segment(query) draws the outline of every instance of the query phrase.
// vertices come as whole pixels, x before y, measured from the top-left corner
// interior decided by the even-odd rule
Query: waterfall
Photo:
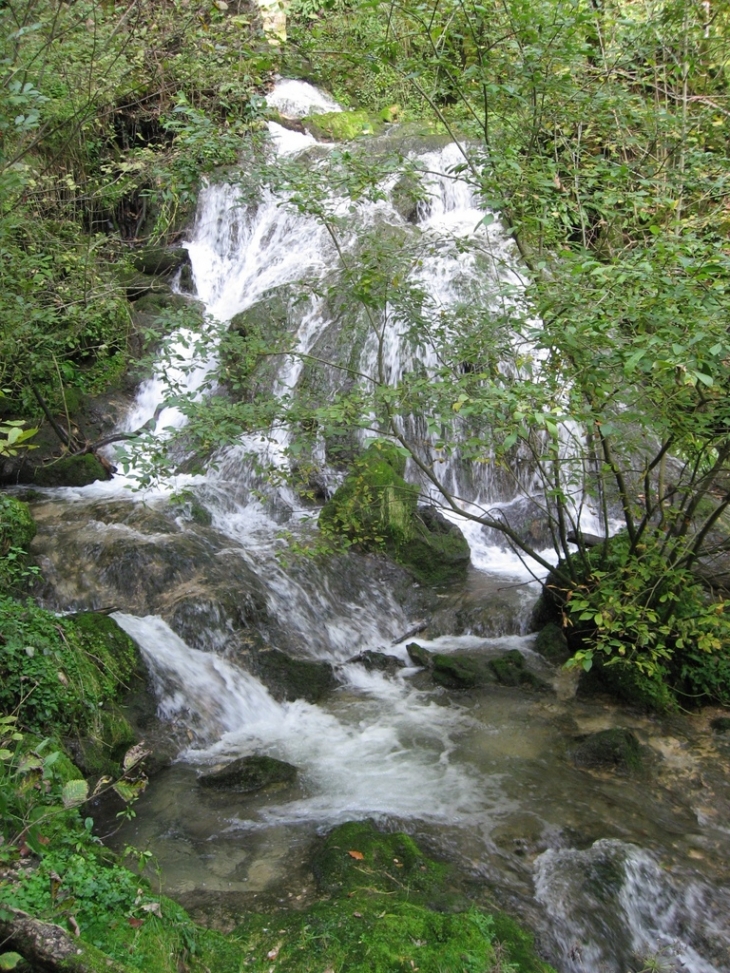
[[[348,819],[371,817],[390,826],[422,831],[471,874],[503,890],[508,902],[524,902],[564,973],[625,973],[643,959],[660,953],[669,972],[722,973],[730,934],[710,884],[691,868],[695,856],[681,849],[682,870],[676,878],[662,870],[653,849],[675,853],[652,788],[633,780],[623,782],[635,804],[628,816],[609,785],[580,771],[566,757],[565,731],[592,733],[601,720],[612,726],[618,715],[564,708],[562,698],[499,690],[482,697],[446,697],[412,667],[401,637],[418,623],[423,592],[403,584],[382,561],[355,557],[288,559],[290,545],[311,535],[317,512],[283,479],[268,474],[288,467],[293,431],[282,422],[263,435],[245,434],[216,452],[205,474],[180,473],[134,493],[135,469],[108,482],[45,494],[36,512],[51,526],[58,554],[43,548],[61,608],[120,606],[114,617],[138,644],[151,674],[161,716],[181,730],[186,814],[195,801],[196,769],[257,752],[277,756],[300,769],[297,789],[252,805],[240,800],[204,839],[288,828],[320,829]],[[339,233],[337,247],[322,222],[292,206],[272,182],[250,203],[232,183],[205,185],[188,242],[196,292],[209,317],[202,335],[186,328],[170,336],[154,375],[142,385],[123,428],[154,426],[158,443],[186,424],[182,411],[165,402],[172,383],[206,403],[220,355],[215,342],[235,316],[274,303],[289,344],[266,375],[275,396],[294,400],[314,380],[313,358],[332,361],[332,368],[318,366],[325,398],[338,390],[344,362],[361,375],[375,375],[379,358],[387,383],[438,368],[438,346],[427,334],[456,327],[451,311],[477,290],[497,318],[525,318],[524,283],[513,245],[458,169],[463,160],[458,146],[412,144],[407,161],[424,192],[405,216],[395,202],[399,175],[388,175],[355,202],[334,189],[322,195]],[[422,290],[424,339],[414,343],[397,288],[390,295],[380,342],[358,308],[341,301],[342,253],[355,262],[366,233],[376,241],[398,233],[414,287]],[[487,463],[461,463],[456,449],[446,456],[422,415],[402,416],[402,430],[468,510],[519,507],[532,486],[527,466],[518,487]],[[339,688],[322,704],[278,701],[245,665],[252,645],[334,665]],[[468,584],[484,600],[502,598],[501,588],[533,580],[530,572],[511,551],[478,524],[453,517],[469,540],[474,568]],[[551,675],[532,653],[532,636],[513,634],[493,638],[446,634],[420,644],[442,654],[468,649],[487,658],[517,648],[546,679]],[[272,122],[268,129],[281,167],[303,154],[308,167],[339,149]],[[288,117],[340,109],[326,96],[300,82],[283,82],[268,101]],[[332,492],[344,475],[322,440],[312,448],[324,491]],[[387,653],[404,665],[393,673],[369,672],[354,657],[368,648]],[[703,839],[711,850],[726,847],[723,829],[703,821]],[[433,502],[439,497],[411,462],[406,473]],[[663,730],[633,714],[631,724],[648,739]],[[725,902],[723,871],[713,879],[719,901]]]

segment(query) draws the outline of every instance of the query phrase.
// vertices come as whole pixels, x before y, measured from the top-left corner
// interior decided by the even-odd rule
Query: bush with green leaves
[[[625,531],[594,550],[583,561],[579,581],[564,589],[555,576],[549,579],[552,602],[562,608],[568,642],[574,654],[569,664],[590,672],[596,665],[600,680],[623,697],[661,709],[692,706],[705,701],[730,706],[730,618],[725,600],[714,600],[687,567],[668,565],[664,552],[653,537],[634,552]]]

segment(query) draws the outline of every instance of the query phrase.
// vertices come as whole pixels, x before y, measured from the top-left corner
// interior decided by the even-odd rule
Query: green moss
[[[526,666],[524,656],[517,650],[509,650],[501,656],[490,660],[490,666],[500,684],[506,686],[527,686],[537,689],[545,688],[545,683],[532,673]]]
[[[380,118],[366,111],[354,111],[322,113],[309,115],[302,120],[306,130],[318,140],[347,141],[363,136],[378,134],[383,130],[384,124]]]
[[[271,952],[276,953],[276,968],[284,973],[318,973],[329,969],[343,973],[410,973],[417,968],[423,973],[497,973],[506,961],[518,960],[520,973],[550,973],[551,969],[535,955],[530,936],[506,916],[491,915],[473,907],[454,885],[455,872],[448,866],[430,860],[407,834],[384,834],[367,822],[352,822],[337,827],[326,839],[312,866],[319,889],[331,897],[302,912],[280,911],[273,916],[252,916],[236,931],[243,944],[246,968],[261,973],[271,968]]]
[[[45,487],[72,486],[85,486],[97,480],[109,480],[110,474],[93,453],[88,453],[84,455],[65,457],[44,466],[36,468],[33,475],[34,484]]]
[[[447,521],[432,508],[421,508],[414,519],[412,527],[412,536],[398,545],[395,557],[401,564],[409,569],[422,584],[441,585],[464,580],[471,558],[470,549],[468,543],[459,529]]]
[[[36,526],[27,504],[9,496],[0,496],[0,558],[4,558],[12,547],[27,550],[36,532]]]
[[[139,660],[135,645],[108,616],[91,613],[82,614],[74,618],[61,618],[34,605],[0,598],[0,632],[4,639],[0,656],[0,712],[18,712],[21,723],[26,729],[43,734],[99,737],[109,751],[128,733],[120,729],[122,718],[109,716],[104,708],[114,702],[139,671]],[[32,694],[27,692],[28,684],[34,687]]]
[[[423,900],[427,894],[444,889],[450,869],[427,858],[412,838],[402,833],[383,833],[367,822],[349,822],[334,829],[327,837],[320,852],[315,856],[313,870],[319,889],[329,894],[349,894],[364,890],[370,894],[384,894],[399,893],[407,884],[410,896]]]
[[[471,689],[495,683],[497,680],[488,660],[464,655],[452,655],[434,654],[432,658],[433,668],[433,679],[439,684],[451,689]]]
[[[460,531],[432,507],[418,508],[419,487],[404,480],[405,458],[396,447],[383,443],[374,443],[356,460],[348,477],[322,509],[319,520],[320,528],[325,534],[343,536],[369,550],[382,550],[409,570],[420,583],[436,585],[463,580],[470,562],[469,546]]]

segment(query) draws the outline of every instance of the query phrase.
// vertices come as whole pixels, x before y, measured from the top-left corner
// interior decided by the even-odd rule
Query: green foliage
[[[109,617],[90,614],[74,619],[60,618],[28,602],[22,603],[3,597],[0,601],[0,630],[2,637],[0,648],[0,712],[16,713],[25,729],[41,734],[50,730],[60,735],[97,734],[103,743],[106,709],[118,695],[120,687],[128,683],[137,669],[137,648]]]
[[[401,84],[410,87],[410,105],[426,106],[451,133],[463,132],[461,172],[485,203],[498,211],[531,274],[523,288],[476,289],[471,302],[432,323],[427,299],[414,292],[398,304],[414,347],[430,344],[441,365],[426,377],[414,369],[391,384],[382,372],[371,376],[362,416],[376,416],[380,431],[406,447],[448,505],[459,506],[438,474],[437,462],[457,444],[463,461],[501,466],[515,495],[528,496],[538,506],[560,561],[561,582],[586,603],[569,617],[590,616],[594,634],[577,661],[609,660],[617,681],[641,684],[641,694],[663,707],[674,692],[728,699],[724,606],[708,602],[690,572],[725,531],[730,450],[727,315],[729,272],[726,201],[730,187],[724,102],[728,95],[728,9],[720,7],[709,20],[703,7],[656,0],[600,6],[579,0],[509,1],[492,8],[470,3],[426,4],[410,0],[402,4],[364,2],[332,7],[307,28],[303,21],[318,12],[302,7],[301,45],[311,56],[317,73],[356,98],[360,71],[376,77],[361,101],[370,108],[398,100]],[[628,540],[623,554],[603,568],[586,569],[587,549],[569,557],[586,506],[605,524],[622,520]],[[382,338],[387,302],[372,299],[389,285],[392,262],[385,260],[348,274],[352,297],[369,308],[373,331]],[[548,569],[534,544],[509,522],[509,512],[489,511],[471,515]],[[401,424],[404,415],[422,414],[435,444],[427,449]],[[321,201],[302,192],[303,206],[337,233],[337,222]],[[332,424],[348,415],[343,397],[320,411]],[[349,41],[345,27],[364,25]]]
[[[34,569],[24,566],[27,551],[36,531],[36,527],[27,504],[8,496],[0,495],[0,591],[14,588],[34,573]]]
[[[18,731],[16,716],[0,716],[0,834],[9,849],[21,843],[36,853],[41,853],[49,841],[49,835],[65,834],[66,829],[76,827],[77,813],[72,809],[80,803],[81,790],[86,788],[86,781],[79,778],[79,773],[64,753],[49,739],[35,740]]]
[[[39,416],[38,390],[52,410],[65,413],[67,391],[97,392],[119,379],[128,362],[129,306],[115,269],[125,262],[129,246],[146,237],[164,241],[192,210],[202,174],[236,160],[242,135],[257,124],[261,99],[257,92],[272,66],[271,52],[259,37],[256,22],[245,14],[225,14],[209,3],[169,0],[150,8],[137,0],[126,10],[94,0],[59,6],[50,0],[8,0],[0,11],[0,379],[11,395],[12,419]]]
[[[730,629],[724,601],[713,601],[687,568],[667,565],[666,555],[654,537],[633,552],[627,533],[622,533],[587,558],[588,573],[565,596],[569,640],[575,651],[570,665],[581,665],[586,672],[599,663],[602,677],[620,694],[662,710],[706,700],[730,706],[730,661],[727,651]]]

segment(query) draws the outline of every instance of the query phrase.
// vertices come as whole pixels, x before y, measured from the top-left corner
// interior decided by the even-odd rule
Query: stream
[[[266,438],[247,436],[219,451],[205,474],[182,473],[135,492],[135,471],[84,487],[37,491],[32,506],[39,532],[32,548],[46,579],[45,603],[60,612],[114,606],[116,619],[140,646],[177,759],[154,777],[115,842],[153,851],[165,891],[210,920],[267,902],[307,900],[312,884],[304,863],[312,837],[343,821],[368,818],[414,835],[427,849],[456,863],[468,881],[535,930],[542,953],[563,973],[628,973],[646,968],[707,973],[730,970],[730,737],[710,731],[712,712],[663,718],[638,715],[601,701],[576,698],[574,677],[551,667],[534,652],[528,619],[540,586],[517,556],[477,524],[457,519],[471,547],[470,577],[457,589],[427,591],[382,559],[354,553],[323,559],[283,557],[292,539],[311,537],[317,509],[290,487],[264,477],[255,459],[283,466],[291,432],[282,425]],[[269,378],[278,396],[294,396],[311,382],[312,368],[299,355],[335,359],[356,354],[360,372],[370,373],[378,349],[334,308],[327,286],[337,271],[338,251],[320,222],[290,206],[276,189],[263,189],[256,202],[243,201],[238,187],[223,183],[204,186],[188,242],[197,298],[220,323],[265,301],[283,307],[299,353],[281,359]],[[494,302],[518,301],[521,282],[517,259],[497,220],[490,224],[467,182],[454,172],[462,158],[456,145],[394,134],[377,141],[381,153],[393,146],[421,168],[426,195],[406,218],[392,202],[398,176],[385,180],[377,199],[358,202],[339,245],[356,257],[360,230],[403,233],[404,245],[423,248],[413,271],[436,307],[448,307],[475,286],[494,289]],[[402,636],[427,619],[418,644],[445,653],[467,649],[490,656],[517,648],[550,692],[495,687],[467,694],[446,693],[410,662]],[[210,376],[217,352],[191,359],[191,335],[179,334],[177,347],[141,387],[123,428],[184,426],[184,416],[173,406],[161,408],[173,378],[194,394]],[[277,701],[246,665],[253,644],[335,664],[338,688],[319,703]],[[203,790],[194,783],[201,770],[253,753],[275,756],[299,768],[297,783],[250,796]],[[615,726],[632,729],[644,747],[644,772],[625,776],[580,769],[571,758],[579,736]],[[454,456],[443,460],[443,478],[471,509],[520,504],[524,489],[489,469],[465,469]],[[394,312],[381,351],[390,383],[406,370],[432,368],[436,349],[408,344],[400,316]],[[291,117],[339,108],[326,96],[301,82],[280,82],[269,104]],[[305,157],[308,166],[336,148],[269,122],[272,145],[283,161]],[[395,655],[405,664],[393,672],[369,671],[353,659],[368,648]],[[331,493],[343,477],[322,443],[315,450],[323,492]],[[353,204],[331,192],[327,203],[340,217]],[[434,460],[439,446],[423,428],[424,455]],[[329,395],[338,380],[333,369],[322,394]],[[413,435],[423,421],[416,415],[405,421]],[[418,470],[410,463],[407,477],[419,483]],[[590,510],[580,522],[591,531]]]

